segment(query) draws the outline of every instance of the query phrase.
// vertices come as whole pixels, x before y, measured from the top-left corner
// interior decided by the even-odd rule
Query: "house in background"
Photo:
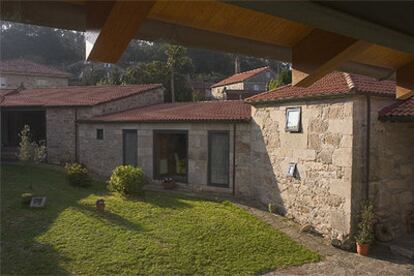
[[[212,99],[220,100],[227,99],[243,99],[256,94],[266,91],[268,82],[276,77],[275,73],[270,67],[266,66],[266,67],[257,68],[252,70],[239,73],[237,73],[211,86],[211,95]]]
[[[19,139],[18,134],[26,123],[30,127],[33,140],[44,140],[47,146],[48,154],[47,161],[51,163],[60,164],[77,160],[78,134],[77,120],[90,118],[95,116],[152,104],[164,102],[164,88],[159,84],[147,84],[145,85],[105,86],[71,86],[55,88],[44,88],[28,89],[23,91],[2,96],[0,100],[1,116],[1,154],[3,159],[15,158]]]
[[[29,88],[56,87],[67,86],[70,74],[56,69],[46,65],[40,64],[24,59],[16,59],[12,60],[0,61],[0,89],[15,89],[20,87]]]

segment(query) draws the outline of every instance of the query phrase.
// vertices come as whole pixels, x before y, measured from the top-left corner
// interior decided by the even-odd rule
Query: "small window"
[[[47,85],[47,81],[43,79],[40,79],[36,80],[36,86],[39,87],[46,87]]]
[[[96,139],[99,140],[103,140],[104,134],[103,129],[97,129],[96,132]]]
[[[255,84],[253,89],[256,91],[259,91],[260,88],[258,84]]]
[[[286,111],[286,131],[289,132],[300,132],[301,130],[300,125],[301,127],[301,109],[300,107],[296,107],[294,108],[287,108]]]
[[[268,79],[271,78],[271,73],[270,72],[266,72],[266,76]]]
[[[6,78],[2,77],[0,79],[0,86],[2,87],[6,87],[7,86],[7,82]]]

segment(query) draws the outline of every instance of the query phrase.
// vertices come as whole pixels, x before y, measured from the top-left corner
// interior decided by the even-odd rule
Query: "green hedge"
[[[91,185],[92,181],[91,177],[89,176],[87,168],[83,165],[78,163],[68,163],[65,165],[65,169],[66,177],[70,184],[74,186],[81,187],[86,187]]]
[[[122,165],[114,169],[110,178],[108,185],[109,191],[117,192],[123,195],[143,195],[143,186],[145,185],[145,181],[144,174],[141,168],[130,166],[132,165]]]

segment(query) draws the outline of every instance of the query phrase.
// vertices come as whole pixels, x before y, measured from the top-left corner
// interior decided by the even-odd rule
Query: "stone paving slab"
[[[414,275],[414,263],[406,259],[400,259],[393,257],[391,261],[383,260],[387,256],[382,256],[383,259],[378,259],[371,257],[364,257],[351,252],[347,252],[333,247],[325,239],[309,234],[299,232],[299,226],[294,222],[286,218],[269,213],[256,208],[249,207],[238,203],[239,206],[260,219],[268,223],[275,228],[282,231],[295,240],[312,250],[316,251],[323,256],[323,260],[319,262],[306,264],[301,266],[279,269],[265,274],[266,276],[285,275],[377,275]]]

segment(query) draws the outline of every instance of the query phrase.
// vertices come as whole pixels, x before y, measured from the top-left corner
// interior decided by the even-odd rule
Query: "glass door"
[[[212,186],[229,187],[229,166],[230,162],[229,149],[229,132],[225,131],[210,131],[208,135],[208,184]]]

